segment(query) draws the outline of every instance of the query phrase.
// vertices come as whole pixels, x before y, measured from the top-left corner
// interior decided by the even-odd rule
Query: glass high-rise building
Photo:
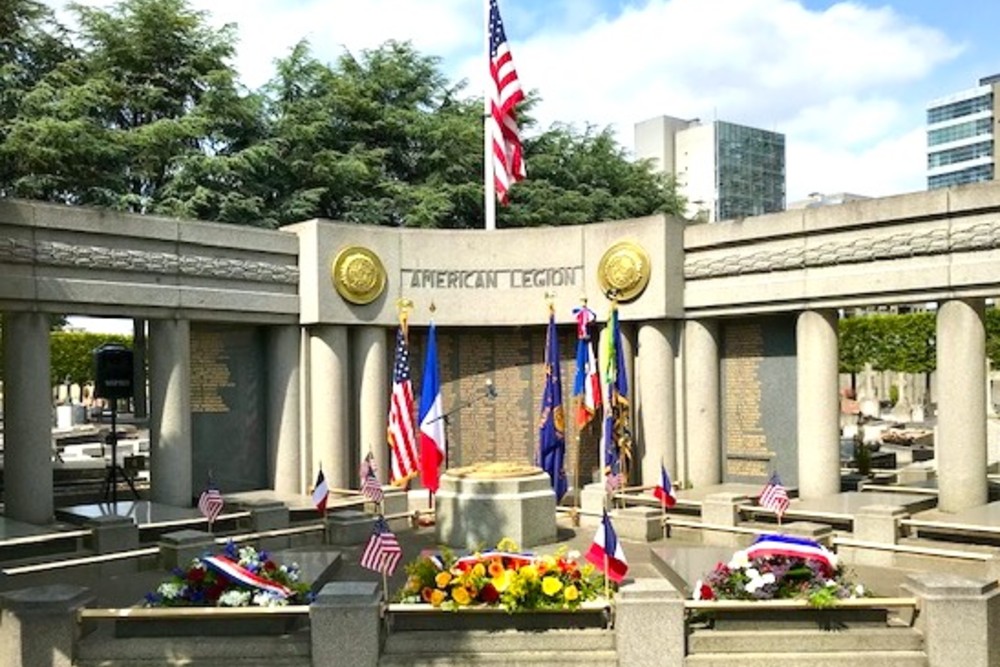
[[[1000,82],[1000,74],[980,79],[978,87],[959,92],[930,102],[927,107],[927,188],[932,189],[996,179],[995,163],[997,134],[993,128],[999,117],[997,107],[1000,97],[997,93]]]
[[[783,134],[722,121],[707,123],[662,116],[635,124],[635,152],[637,157],[651,159],[655,167],[676,177],[680,191],[688,201],[687,217],[695,220],[720,221],[785,210],[785,138]]]

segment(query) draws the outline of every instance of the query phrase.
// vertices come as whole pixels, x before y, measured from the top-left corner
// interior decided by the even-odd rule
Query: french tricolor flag
[[[614,530],[606,510],[603,514],[602,523],[598,529],[593,543],[584,557],[599,570],[605,573],[610,580],[619,584],[624,578],[628,570],[628,566],[625,554]]]
[[[780,534],[765,534],[758,537],[746,551],[748,559],[778,555],[783,556],[817,561],[832,569],[836,569],[836,556],[820,544],[807,538]]]
[[[661,462],[661,477],[660,484],[656,486],[653,492],[654,496],[660,501],[661,505],[667,508],[675,507],[677,499],[668,473],[664,465]]]
[[[432,320],[428,333],[419,415],[420,431],[420,468],[421,480],[426,488],[435,494],[438,490],[440,475],[439,468],[446,458],[446,440],[445,425],[439,375],[435,325]]]

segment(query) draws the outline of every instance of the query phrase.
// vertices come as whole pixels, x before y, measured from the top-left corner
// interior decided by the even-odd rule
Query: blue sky
[[[925,154],[924,115],[928,100],[975,86],[980,77],[1000,72],[1000,41],[995,37],[1000,3],[966,0],[899,0],[887,3],[784,0],[499,0],[516,66],[525,87],[536,91],[543,98],[535,113],[544,128],[553,122],[612,126],[623,145],[631,149],[633,123],[662,114],[722,120],[759,126],[786,134],[788,201],[804,198],[809,192],[846,192],[882,196],[924,189]],[[375,47],[389,39],[410,40],[424,53],[441,57],[443,69],[452,80],[467,79],[470,90],[481,90],[485,73],[482,56],[483,0],[189,0],[194,7],[210,12],[215,23],[236,22],[241,46],[236,64],[246,84],[255,88],[271,75],[273,60],[286,54],[293,43],[307,37],[319,58],[330,61],[343,51]],[[48,0],[59,9],[65,0]],[[86,4],[107,4],[102,0],[85,0]]]

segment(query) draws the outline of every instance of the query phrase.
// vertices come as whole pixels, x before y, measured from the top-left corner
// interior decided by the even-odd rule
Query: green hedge
[[[862,371],[866,362],[872,364],[873,369],[912,373],[921,373],[936,370],[936,315],[933,311],[895,315],[889,314],[874,314],[842,318],[839,323],[840,371],[844,373],[856,373]],[[986,334],[986,353],[995,368],[1000,365],[1000,311],[991,307],[985,312]]]

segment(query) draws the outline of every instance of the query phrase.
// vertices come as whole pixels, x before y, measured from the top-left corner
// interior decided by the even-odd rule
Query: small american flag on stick
[[[776,471],[774,472],[769,480],[760,493],[758,500],[758,504],[762,507],[773,510],[780,522],[782,516],[787,510],[790,503],[786,488],[783,485]]]
[[[402,557],[402,552],[396,536],[392,533],[383,517],[379,516],[374,525],[372,534],[367,543],[363,552],[359,563],[362,567],[388,575],[392,575]]]
[[[377,477],[373,454],[369,452],[362,464],[360,472],[361,480],[361,491],[364,496],[371,501],[377,503],[382,502],[384,495],[382,487]]]
[[[211,526],[221,513],[224,506],[223,498],[217,486],[213,480],[211,474],[209,475],[206,487],[199,497],[198,506],[199,511],[205,516]]]

